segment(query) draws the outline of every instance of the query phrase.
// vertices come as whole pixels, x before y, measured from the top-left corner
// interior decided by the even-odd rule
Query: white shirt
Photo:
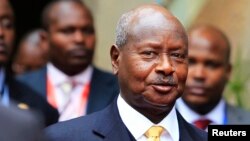
[[[147,139],[144,135],[144,134],[151,126],[156,125],[153,123],[143,115],[134,109],[128,104],[126,102],[121,96],[120,94],[117,101],[118,109],[119,113],[123,122],[126,126],[130,132],[137,141],[147,141]],[[160,138],[161,141],[179,141],[179,128],[175,107],[173,107],[173,108],[167,116],[159,123],[157,125],[164,127],[165,130],[163,132]]]
[[[184,118],[185,119],[190,123],[192,123],[197,120],[201,118],[205,118],[210,120],[213,122],[210,124],[226,124],[224,123],[226,119],[225,120],[226,115],[225,110],[225,101],[226,100],[222,99],[220,101],[214,109],[205,115],[200,115],[187,106],[181,98],[179,98],[176,103],[176,106],[178,110]]]
[[[65,105],[68,103],[69,99],[73,100],[69,103],[71,104],[75,104],[74,100],[78,100],[81,99],[82,94],[86,84],[90,83],[93,71],[93,67],[92,66],[88,66],[84,71],[76,75],[72,76],[68,76],[64,73],[55,67],[52,63],[48,63],[47,65],[48,71],[48,76],[51,84],[54,90],[55,97],[58,108],[60,115],[59,121],[62,121],[74,118],[80,116],[76,114],[78,113],[70,113],[70,116],[68,113],[67,117],[63,117],[62,119],[62,115],[65,109]],[[77,84],[76,86],[70,95],[71,96],[65,96],[65,95],[61,89],[61,84],[69,80],[73,80],[78,83]],[[85,112],[84,110],[83,115],[85,115],[86,114],[87,102],[85,106]]]

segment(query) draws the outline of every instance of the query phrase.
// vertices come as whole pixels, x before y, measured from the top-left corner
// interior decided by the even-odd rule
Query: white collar
[[[176,103],[177,104],[176,106],[178,110],[185,119],[190,123],[192,123],[197,120],[201,118],[204,118],[209,119],[213,122],[210,124],[224,124],[225,120],[225,100],[223,99],[222,98],[218,104],[217,104],[215,108],[210,111],[210,112],[205,115],[200,115],[187,106],[184,101],[180,98],[179,98]]]
[[[69,79],[73,80],[72,79],[78,83],[85,84],[91,80],[93,72],[93,67],[90,65],[84,70],[81,72],[73,76],[69,76],[64,73],[53,65],[52,63],[48,63],[47,66],[48,75],[50,78],[51,83],[55,86],[59,85],[64,82],[68,80]]]
[[[128,104],[126,102],[121,96],[120,94],[117,101],[118,109],[118,110],[122,120],[128,129],[135,138],[136,140],[142,136],[152,125],[156,125],[154,123],[153,123],[143,115],[134,109]],[[159,123],[157,125],[159,125],[165,128],[170,135],[174,141],[179,141],[179,127],[176,112],[175,107],[173,107],[169,114]]]

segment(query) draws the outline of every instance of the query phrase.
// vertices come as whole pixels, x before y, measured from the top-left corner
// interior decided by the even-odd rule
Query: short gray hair
[[[127,44],[130,24],[132,18],[134,14],[133,15],[133,11],[129,11],[129,12],[124,13],[120,18],[117,25],[115,34],[116,36],[115,42],[118,47],[122,47]]]

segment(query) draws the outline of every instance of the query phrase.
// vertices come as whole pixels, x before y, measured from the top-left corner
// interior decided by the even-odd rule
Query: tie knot
[[[153,126],[149,128],[145,134],[146,137],[149,138],[159,138],[162,133],[164,129],[162,126]]]
[[[62,90],[65,94],[69,94],[76,86],[76,82],[73,80],[67,80],[69,81],[65,81],[65,82],[61,84],[61,88]]]
[[[207,127],[211,122],[211,120],[207,119],[199,119],[195,121],[194,124],[195,126],[201,129],[205,130]]]

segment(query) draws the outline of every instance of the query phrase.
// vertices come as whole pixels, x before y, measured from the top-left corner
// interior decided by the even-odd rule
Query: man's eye
[[[153,55],[153,52],[151,51],[145,51],[144,54],[147,55]]]
[[[6,18],[7,19],[3,19],[0,24],[2,24],[3,27],[7,29],[12,29],[13,28],[13,24],[11,20]]]
[[[67,28],[62,30],[61,31],[65,34],[69,34],[74,32],[74,29],[72,28]]]
[[[142,52],[143,57],[148,58],[152,58],[156,56],[156,52],[152,51],[146,51]]]
[[[155,52],[151,51],[146,51],[142,53],[145,55],[150,56],[157,54]]]
[[[213,69],[214,69],[218,68],[222,66],[221,63],[213,62],[211,61],[209,62],[210,61],[206,62],[206,67]]]
[[[178,58],[183,58],[181,59],[185,58],[185,55],[178,53],[172,53],[171,56]]]
[[[93,27],[89,27],[82,29],[83,34],[90,35],[95,33],[93,32],[95,32]]]
[[[189,58],[188,61],[189,65],[193,65],[197,63],[196,62],[195,59]]]

